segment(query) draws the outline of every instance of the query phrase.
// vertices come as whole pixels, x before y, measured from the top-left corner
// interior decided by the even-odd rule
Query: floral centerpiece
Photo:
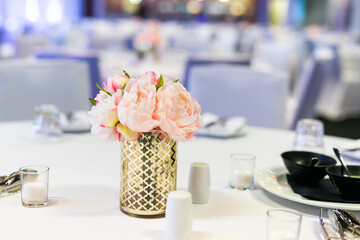
[[[144,58],[144,55],[148,52],[152,54],[155,60],[158,60],[159,56],[158,56],[160,48],[164,47],[165,43],[164,38],[161,36],[159,26],[159,22],[153,20],[148,22],[144,29],[137,34],[134,38],[133,42],[133,46],[137,52],[139,60],[140,59]]]
[[[201,109],[198,103],[178,80],[173,81],[166,77],[158,76],[153,72],[147,72],[145,76],[140,78],[132,78],[124,71],[125,75],[114,77],[109,77],[102,87],[97,85],[100,90],[99,94],[94,99],[90,99],[93,106],[89,114],[89,118],[92,125],[91,133],[99,139],[114,140],[121,141],[121,160],[120,207],[122,211],[130,215],[144,217],[157,217],[164,216],[167,194],[176,189],[176,161],[177,141],[187,141],[193,139],[195,134],[203,125],[200,113]]]

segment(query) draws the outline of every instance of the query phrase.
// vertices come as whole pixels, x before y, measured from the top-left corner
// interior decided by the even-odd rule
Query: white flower
[[[92,132],[96,137],[100,139],[104,139],[113,140],[118,138],[121,136],[117,130],[116,125],[118,122],[117,106],[120,101],[122,97],[122,92],[123,91],[119,90],[111,96],[106,93],[102,91],[97,95],[95,99],[97,103],[95,106],[92,106],[91,111],[88,111],[89,121],[92,125]]]

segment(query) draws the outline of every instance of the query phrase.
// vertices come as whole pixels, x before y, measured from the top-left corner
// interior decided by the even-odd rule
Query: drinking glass
[[[302,119],[297,122],[296,130],[296,134],[294,144],[294,148],[295,150],[315,152],[322,153],[324,152],[324,127],[322,122],[318,120],[312,119]]]
[[[298,240],[300,232],[302,216],[299,212],[293,210],[287,209],[272,209],[267,211],[267,219],[266,240]]]
[[[237,190],[249,190],[253,189],[254,185],[254,177],[255,159],[255,155],[243,153],[233,153],[235,154],[231,154],[230,173],[230,187],[231,187]]]
[[[19,169],[22,187],[21,192],[22,205],[26,207],[30,207],[35,208],[39,207],[46,206],[48,202],[48,187],[49,171],[49,167],[43,166],[31,165],[33,166],[26,166]]]
[[[58,109],[55,105],[47,104],[44,105],[36,106],[34,110],[35,112],[32,131],[33,131],[33,135],[38,138],[50,139],[49,138],[55,139],[59,138],[62,134],[63,133],[60,122],[60,113]]]

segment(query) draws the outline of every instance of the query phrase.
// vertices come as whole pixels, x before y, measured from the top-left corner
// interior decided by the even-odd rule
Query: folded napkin
[[[237,137],[244,134],[246,129],[247,129],[246,120],[244,117],[240,117],[222,118],[214,114],[210,113],[205,113],[201,115],[204,123],[204,127],[203,128],[199,130],[197,135],[202,136],[206,136],[217,137],[222,138]]]
[[[88,120],[87,112],[85,111],[76,111],[67,114],[63,113],[60,114],[60,123],[64,132],[70,132],[68,133],[77,132],[85,132],[90,131],[91,127],[91,125]]]
[[[343,156],[350,159],[351,160],[360,160],[360,139],[356,140],[354,140],[354,141],[348,144],[343,144],[338,146],[338,147],[340,151]],[[357,150],[351,151],[351,149],[359,149]]]
[[[360,199],[344,199],[339,192],[332,183],[330,179],[322,179],[317,186],[304,186],[299,184],[295,182],[292,176],[288,174],[287,179],[288,183],[294,192],[308,199],[329,202],[352,203],[360,203]]]

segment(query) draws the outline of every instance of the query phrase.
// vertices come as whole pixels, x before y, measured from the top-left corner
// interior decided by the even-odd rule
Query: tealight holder
[[[30,207],[35,208],[39,207],[46,206],[48,202],[48,187],[49,171],[49,167],[45,166],[38,166],[35,165],[31,166],[26,166],[19,169],[22,188],[21,189],[21,195],[22,205],[26,207]]]
[[[255,155],[243,153],[233,153],[235,154],[231,154],[230,173],[229,182],[231,187],[237,190],[249,190],[253,189],[254,185],[254,175],[255,159]]]

